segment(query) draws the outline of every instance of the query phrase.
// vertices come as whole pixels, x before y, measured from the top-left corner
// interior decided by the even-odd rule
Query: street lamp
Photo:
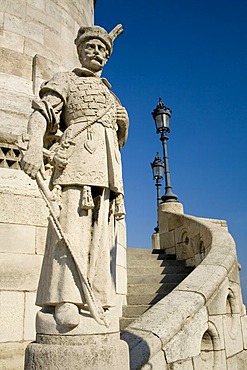
[[[157,192],[157,214],[158,212],[159,205],[161,202],[160,188],[161,186],[161,179],[163,178],[164,172],[164,164],[160,157],[158,151],[157,153],[154,160],[151,164],[151,166],[153,174],[153,180],[154,178],[156,182],[155,184]],[[157,225],[154,229],[157,234],[159,231],[158,214],[157,217]]]
[[[160,97],[159,102],[155,109],[153,110],[152,115],[154,119],[156,127],[156,132],[161,134],[160,139],[162,143],[163,151],[164,164],[165,174],[165,194],[161,198],[162,202],[176,202],[178,198],[172,191],[168,159],[167,146],[167,142],[168,138],[166,134],[170,132],[170,123],[171,111],[168,107],[167,108]]]

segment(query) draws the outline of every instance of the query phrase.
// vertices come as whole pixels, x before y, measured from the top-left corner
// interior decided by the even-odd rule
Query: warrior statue
[[[28,144],[22,160],[22,168],[32,178],[36,178],[39,186],[43,187],[40,180],[44,165],[43,154],[49,148],[49,162],[52,166],[50,188],[53,200],[43,188],[43,194],[50,205],[51,218],[48,228],[46,247],[38,289],[36,304],[43,307],[54,307],[54,315],[56,323],[72,329],[80,324],[80,309],[87,309],[96,320],[98,315],[114,305],[114,280],[111,269],[111,256],[116,240],[115,230],[116,220],[124,216],[122,172],[120,150],[126,142],[128,130],[128,114],[118,99],[110,90],[111,86],[107,80],[100,77],[104,66],[112,53],[113,41],[123,30],[119,24],[109,33],[99,26],[81,27],[75,40],[81,67],[70,72],[58,73],[49,81],[42,85],[40,91],[40,100],[32,102],[34,110],[28,124]],[[100,309],[95,314],[95,307]],[[60,139],[56,140],[61,132]]]

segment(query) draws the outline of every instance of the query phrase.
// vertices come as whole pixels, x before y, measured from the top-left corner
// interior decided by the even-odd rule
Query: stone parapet
[[[131,368],[140,368],[145,369],[154,364],[153,369],[188,369],[197,370],[213,368],[223,370],[235,368],[239,370],[245,370],[247,355],[245,344],[246,340],[246,312],[242,300],[235,244],[233,239],[226,229],[226,225],[223,221],[207,220],[172,212],[161,210],[159,220],[161,249],[166,247],[167,254],[172,248],[178,259],[185,260],[187,264],[195,267],[193,271],[171,292],[126,328],[122,338],[129,344]]]

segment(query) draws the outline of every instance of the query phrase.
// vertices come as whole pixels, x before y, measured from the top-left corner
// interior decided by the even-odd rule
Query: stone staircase
[[[131,323],[161,299],[173,290],[193,269],[193,268],[185,266],[185,262],[176,260],[174,255],[167,255],[160,250],[155,250],[140,248],[129,248],[127,251],[127,274],[128,280],[127,305],[123,307],[123,315],[120,319],[120,329],[123,330]]]

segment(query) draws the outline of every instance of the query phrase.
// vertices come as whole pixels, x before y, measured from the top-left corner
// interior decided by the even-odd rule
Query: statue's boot
[[[55,318],[58,325],[67,326],[65,327],[73,328],[79,325],[80,321],[80,317],[78,308],[75,304],[64,302],[66,303],[61,303],[55,306]]]

